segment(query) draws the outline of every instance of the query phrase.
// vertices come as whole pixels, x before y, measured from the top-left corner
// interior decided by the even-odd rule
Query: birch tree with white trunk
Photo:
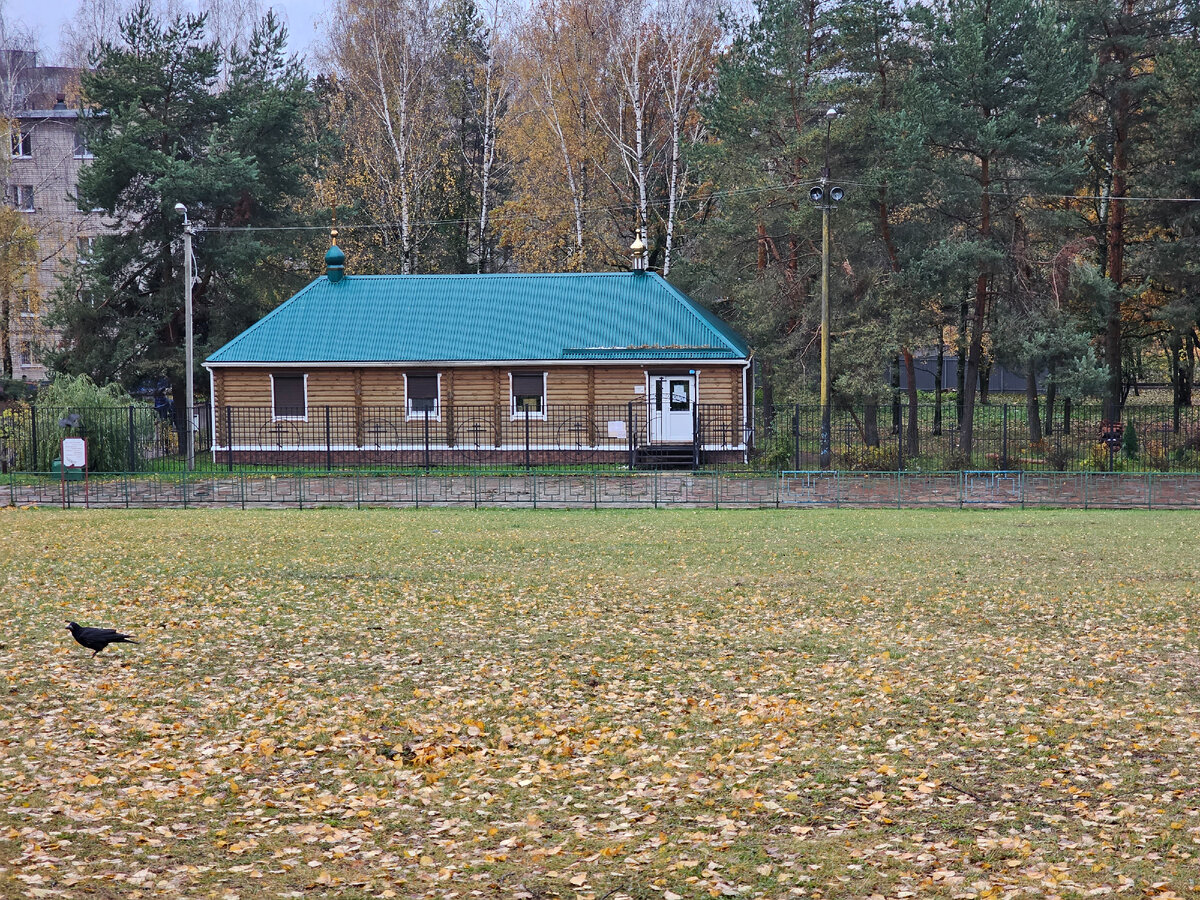
[[[667,193],[662,269],[664,277],[670,272],[681,203],[685,201],[689,188],[689,168],[687,151],[703,137],[703,127],[697,112],[697,104],[712,76],[720,33],[717,16],[718,9],[714,0],[660,0],[655,11],[658,36],[658,52],[652,68],[658,84],[666,114],[667,141],[665,175]]]
[[[388,156],[389,166],[372,165],[371,154],[374,148],[365,144],[357,148],[365,165],[380,177],[380,188],[395,211],[400,243],[400,267],[402,274],[412,274],[419,266],[422,232],[417,223],[424,194],[434,170],[436,147],[432,73],[438,49],[432,25],[429,0],[367,0],[348,3],[331,31],[332,62],[347,91],[369,111]]]

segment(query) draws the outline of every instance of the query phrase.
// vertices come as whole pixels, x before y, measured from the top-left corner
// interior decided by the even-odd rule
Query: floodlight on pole
[[[829,151],[831,126],[833,120],[840,114],[836,108],[829,108],[824,115],[826,126],[824,161],[819,186],[814,186],[810,191],[810,199],[822,212],[822,249],[820,330],[820,404],[821,414],[819,459],[821,469],[827,469],[831,464],[831,422],[830,399],[829,348],[830,329],[829,298],[830,232],[829,213],[846,195],[840,186],[830,186]]]

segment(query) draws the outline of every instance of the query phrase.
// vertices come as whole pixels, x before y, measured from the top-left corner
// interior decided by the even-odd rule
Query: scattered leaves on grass
[[[8,627],[0,657],[7,695],[0,709],[0,885],[12,896],[412,897],[623,898],[785,897],[848,898],[1184,897],[1196,892],[1200,835],[1200,658],[1193,517],[1168,513],[830,511],[750,512],[323,511],[70,513],[0,511],[0,607]],[[61,627],[67,619],[130,630],[144,642],[89,658]]]

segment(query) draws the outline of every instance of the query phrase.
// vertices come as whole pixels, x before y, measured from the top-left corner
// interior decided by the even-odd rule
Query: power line
[[[322,225],[284,226],[218,226],[204,228],[206,232],[229,233],[238,233],[264,231],[325,231],[335,227],[339,230],[373,230],[394,229],[398,227],[398,223],[331,223]],[[819,184],[817,180],[796,183],[788,187],[770,186],[735,188],[707,193],[700,196],[682,198],[675,202],[680,205],[705,203],[715,198],[805,188]],[[638,210],[639,205],[634,202],[584,208],[579,211],[585,214]],[[410,223],[414,227],[422,226],[427,227],[451,225],[473,224],[479,220],[472,218],[429,220],[416,220]],[[532,213],[494,213],[489,216],[489,222],[535,218]],[[663,207],[668,201],[664,199],[649,203],[653,207]],[[574,214],[573,210],[563,210],[554,211],[561,214]]]
[[[1066,200],[1095,203],[1112,202],[1165,203],[1200,203],[1200,197],[1111,196],[1043,193],[1037,192],[1014,193],[1002,191],[989,192],[989,197],[1014,200]],[[358,223],[348,222],[336,224],[281,226],[219,226],[203,228],[208,233],[290,232],[327,231],[333,227],[343,230],[393,230],[400,226],[396,223]],[[785,186],[777,185],[726,189],[678,200],[677,205],[695,205],[722,198],[805,189],[821,183],[816,179]],[[479,220],[472,218],[416,220],[410,224],[414,227],[432,227],[473,224]],[[636,211],[638,203],[628,203],[584,208],[579,212],[589,215],[608,212]],[[535,218],[533,213],[495,213],[489,216],[490,223]],[[857,187],[878,188],[887,186],[881,182],[867,182],[835,178],[837,184]],[[950,192],[949,196],[973,196],[977,192],[965,191]],[[668,201],[664,199],[650,203],[654,207],[664,206]],[[555,210],[560,215],[574,214],[573,210]]]

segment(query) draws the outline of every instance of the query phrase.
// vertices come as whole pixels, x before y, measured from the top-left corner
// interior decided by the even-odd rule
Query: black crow
[[[87,627],[83,627],[72,621],[67,626],[76,641],[85,648],[93,650],[93,658],[111,643],[138,643],[127,635],[119,633],[115,629]]]

